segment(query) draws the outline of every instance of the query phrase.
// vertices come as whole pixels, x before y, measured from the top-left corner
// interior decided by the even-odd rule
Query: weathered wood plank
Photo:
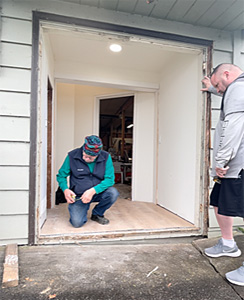
[[[29,142],[30,121],[29,118],[8,117],[0,117],[0,129],[1,127],[0,136],[0,140],[7,141],[24,141]]]
[[[18,285],[19,279],[19,275],[18,256],[18,248],[17,244],[10,244],[6,246],[5,259],[4,265],[3,276],[2,287],[6,288],[7,287],[13,287]]]

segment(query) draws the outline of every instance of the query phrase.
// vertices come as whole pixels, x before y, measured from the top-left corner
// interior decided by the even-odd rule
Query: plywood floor
[[[150,203],[131,201],[127,199],[119,198],[116,202],[104,215],[111,221],[108,225],[101,225],[91,220],[90,217],[92,209],[96,204],[92,202],[88,215],[88,221],[82,228],[74,228],[69,222],[68,204],[60,204],[51,209],[48,210],[47,215],[47,219],[41,231],[41,235],[72,234],[92,233],[93,234],[100,232],[111,232],[127,230],[159,229],[170,228],[194,228],[194,225],[186,221],[165,209],[157,205]]]

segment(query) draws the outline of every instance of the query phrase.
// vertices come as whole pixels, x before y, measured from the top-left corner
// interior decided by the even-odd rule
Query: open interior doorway
[[[94,36],[87,38],[85,33],[67,32],[47,29],[47,33],[55,56],[55,76],[58,76],[55,88],[55,148],[54,152],[55,160],[54,173],[56,174],[68,152],[73,149],[81,146],[87,134],[96,134],[101,136],[106,150],[114,156],[114,162],[126,164],[133,162],[133,170],[121,168],[115,170],[117,185],[126,182],[133,183],[131,202],[120,199],[108,212],[112,224],[102,229],[89,221],[84,228],[78,229],[72,228],[68,221],[67,204],[62,204],[49,210],[48,219],[41,233],[43,237],[57,234],[61,239],[67,232],[67,238],[74,234],[85,236],[88,231],[90,236],[99,235],[101,231],[117,232],[135,230],[136,234],[141,231],[156,230],[167,232],[190,231],[199,230],[200,210],[199,170],[201,159],[201,140],[203,108],[199,104],[200,89],[198,85],[201,77],[202,55],[202,50],[197,48],[171,47],[150,43],[143,43],[131,41],[124,45],[124,51],[118,56],[112,56],[107,50],[107,42],[106,37]],[[184,183],[190,184],[190,189],[174,189],[174,198],[168,191],[172,190],[175,176],[170,164],[177,157],[188,157],[189,148],[195,149],[191,159],[194,171],[184,176]],[[118,119],[123,120],[124,126],[113,123],[105,125],[110,117],[108,111],[112,103],[119,103],[120,96],[125,103],[121,103],[113,114],[119,113]],[[180,98],[182,104],[187,100],[184,111],[178,103],[179,98],[178,91],[172,82],[179,82],[183,87],[187,85],[190,77],[193,83],[193,87],[190,92],[182,87]],[[176,119],[179,128],[191,137],[189,143],[177,143],[179,134],[173,131]],[[94,55],[89,49],[99,49],[99,54],[104,55],[104,60],[95,61],[99,55]],[[126,104],[132,107],[131,120],[126,121]],[[83,48],[84,55],[75,56],[70,50]],[[153,207],[150,220],[146,223],[149,207]],[[123,93],[135,94],[130,98],[125,99]],[[79,47],[64,48],[67,45],[75,45],[78,42]],[[100,96],[99,115],[96,101]],[[186,210],[191,212],[190,217],[183,215]],[[187,190],[195,191],[188,198]],[[130,131],[126,126],[134,124]],[[183,121],[179,118],[183,110]],[[110,127],[115,127],[117,131],[114,137],[114,129]],[[169,218],[164,217],[167,211]],[[108,95],[116,96],[108,99]],[[131,136],[125,135],[131,131]],[[184,208],[179,212],[179,206]],[[167,170],[164,165],[170,166]],[[172,224],[169,219],[174,220]],[[63,224],[58,223],[62,220]]]
[[[112,158],[115,172],[115,184],[122,198],[125,199],[131,200],[132,165],[133,155],[133,125],[134,103],[134,95],[127,96],[117,97],[112,98],[100,99],[99,112],[99,135],[103,141],[104,149],[109,152]]]

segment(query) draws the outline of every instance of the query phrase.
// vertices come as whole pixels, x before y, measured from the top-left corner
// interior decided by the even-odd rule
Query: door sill
[[[73,243],[77,244],[82,243],[98,242],[111,241],[126,241],[147,240],[154,239],[175,238],[180,237],[201,236],[202,234],[200,228],[194,227],[186,227],[184,228],[168,228],[158,229],[128,230],[121,230],[106,232],[96,232],[78,233],[56,234],[49,234],[41,235],[38,240],[38,245],[47,244],[60,244]]]

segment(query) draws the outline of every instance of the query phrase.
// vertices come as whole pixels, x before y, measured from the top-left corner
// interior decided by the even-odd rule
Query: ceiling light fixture
[[[122,50],[122,46],[118,44],[111,44],[109,47],[112,52],[120,52]]]
[[[133,124],[131,124],[127,126],[128,129],[133,127]]]

